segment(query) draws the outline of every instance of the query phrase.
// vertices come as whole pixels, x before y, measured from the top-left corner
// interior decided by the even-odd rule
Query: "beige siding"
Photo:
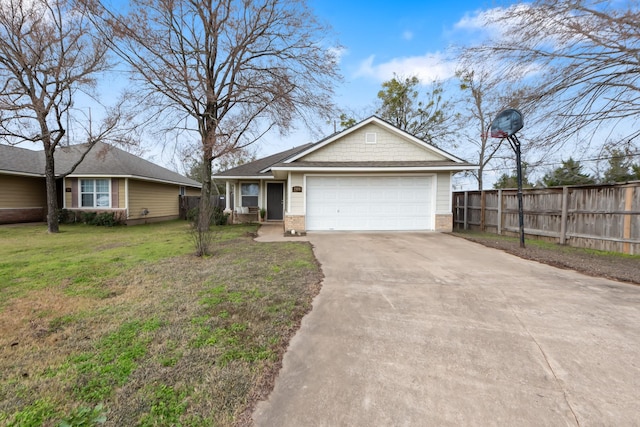
[[[305,212],[305,208],[304,195],[306,191],[304,187],[304,178],[303,174],[299,173],[291,173],[291,180],[288,185],[289,185],[288,191],[290,195],[290,209],[287,213],[295,215],[303,215]],[[295,186],[303,186],[303,192],[297,192],[295,193],[291,192],[291,188]]]
[[[129,179],[128,189],[129,201],[129,219],[148,219],[162,217],[178,217],[179,213],[179,185],[173,185],[149,182],[132,179]],[[142,210],[148,210],[148,215],[142,215]]]
[[[65,193],[64,200],[64,207],[68,209],[72,208],[72,200],[73,194],[71,191],[67,192],[66,190],[67,188],[71,189],[72,187],[72,181],[76,179],[74,178],[65,178],[64,181],[64,189]]]
[[[437,173],[436,206],[435,214],[444,214],[452,212],[451,195],[451,175],[448,171],[444,173]]]
[[[46,193],[45,182],[43,178],[15,176],[9,175],[0,175],[0,208],[15,208],[42,207],[46,207]]]
[[[390,132],[384,128],[372,123],[337,140],[298,160],[301,161],[427,161],[447,160],[444,157],[401,136],[396,133]],[[366,133],[376,133],[376,144],[365,143]]]
[[[118,179],[118,206],[120,209],[124,209],[127,207],[126,202],[126,183],[127,179],[125,178],[120,178],[122,179]]]

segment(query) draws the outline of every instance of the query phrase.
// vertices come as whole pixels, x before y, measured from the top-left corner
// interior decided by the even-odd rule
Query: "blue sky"
[[[348,0],[344,1],[328,0],[310,0],[309,4],[319,19],[332,27],[336,39],[343,47],[340,57],[340,69],[344,79],[343,83],[336,88],[336,102],[339,107],[361,114],[373,109],[382,83],[392,77],[394,72],[402,76],[418,75],[424,83],[428,83],[435,79],[445,80],[452,76],[455,69],[453,64],[448,58],[447,48],[453,44],[467,44],[482,33],[476,26],[473,18],[483,11],[513,3],[482,0],[466,0],[453,2],[406,0],[395,2],[376,0]],[[305,129],[298,129],[284,139],[276,134],[269,135],[256,147],[258,156],[269,154],[318,139],[318,135],[313,135]],[[326,124],[324,135],[333,132],[333,124]]]

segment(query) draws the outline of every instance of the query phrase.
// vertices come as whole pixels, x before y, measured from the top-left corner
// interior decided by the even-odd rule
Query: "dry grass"
[[[254,242],[249,235],[256,229],[231,227],[218,236],[215,256],[200,259],[188,253],[173,257],[161,257],[133,265],[111,260],[111,268],[98,268],[105,275],[88,281],[89,286],[98,286],[102,292],[69,293],[64,282],[13,293],[14,297],[4,303],[0,316],[0,372],[0,425],[58,425],[61,420],[81,420],[89,425],[101,422],[100,415],[106,415],[105,426],[189,425],[193,426],[234,425],[248,423],[252,405],[270,389],[288,342],[317,292],[321,274],[308,244],[298,242],[271,244]],[[183,223],[175,223],[168,228],[150,229],[148,245],[156,245],[155,252],[169,253],[160,246],[176,243],[156,231],[185,227]],[[86,251],[97,250],[95,241],[88,232],[84,243]],[[127,241],[128,228],[122,227],[115,240]],[[101,242],[101,246],[115,247],[115,243]],[[184,240],[190,239],[184,228]]]

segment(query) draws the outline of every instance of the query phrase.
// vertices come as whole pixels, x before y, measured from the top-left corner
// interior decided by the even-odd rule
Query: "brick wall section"
[[[44,208],[18,208],[16,209],[0,209],[0,224],[26,223],[31,222],[40,222],[45,220],[45,212]]]
[[[442,232],[451,232],[453,228],[453,214],[435,214],[435,231]]]
[[[287,233],[294,229],[297,232],[301,232],[305,231],[305,215],[285,215],[284,224],[285,232]]]

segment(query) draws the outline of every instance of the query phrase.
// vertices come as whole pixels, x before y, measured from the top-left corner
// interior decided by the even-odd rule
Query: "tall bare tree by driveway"
[[[150,105],[154,106],[168,129],[178,129],[198,135],[204,177],[201,196],[199,227],[208,227],[207,203],[210,198],[212,160],[251,144],[274,128],[286,133],[296,119],[309,121],[317,113],[328,116],[332,109],[331,99],[333,86],[338,78],[334,45],[328,44],[326,28],[318,22],[303,0],[132,0],[125,15],[94,4],[96,14],[108,25],[113,37],[112,49],[132,67],[133,77]]]

